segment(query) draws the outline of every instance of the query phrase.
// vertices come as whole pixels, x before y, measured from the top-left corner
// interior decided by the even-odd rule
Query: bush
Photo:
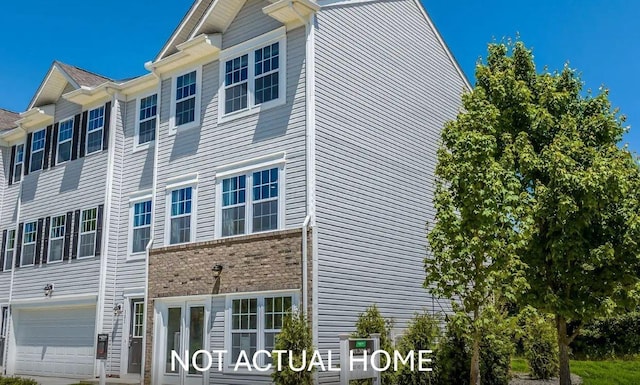
[[[296,310],[286,315],[283,321],[283,325],[281,331],[276,338],[274,350],[282,350],[293,353],[292,361],[294,366],[298,368],[302,366],[302,352],[307,351],[307,366],[313,350],[312,341],[312,335],[306,318],[300,310]],[[288,354],[280,359],[283,364],[281,372],[275,369],[271,375],[275,385],[311,385],[313,382],[313,371],[305,370],[298,372],[293,371],[290,367]],[[273,362],[277,362],[278,357],[274,357]]]
[[[38,385],[38,383],[34,380],[26,378],[16,377],[0,377],[0,385]]]
[[[435,345],[440,333],[439,324],[439,320],[426,313],[421,314],[416,313],[407,330],[398,343],[398,349],[404,356],[410,351],[418,352],[420,350],[435,350]],[[398,371],[396,381],[396,385],[428,385],[435,384],[434,372],[421,372],[414,368],[413,372],[409,366],[405,366]]]
[[[483,318],[480,324],[482,338],[480,342],[480,368],[481,384],[486,385],[508,385],[510,377],[509,372],[511,356],[514,350],[514,345],[511,340],[512,328],[504,314],[492,307],[488,307],[483,310]],[[445,336],[439,345],[436,357],[435,368],[439,384],[463,384],[468,383],[470,378],[472,335],[468,319],[465,314],[456,314],[448,321]]]
[[[640,310],[617,316],[599,319],[586,324],[571,345],[572,353],[575,358],[586,359],[591,359],[630,358],[636,355],[640,354]]]
[[[540,314],[534,308],[526,307],[521,312],[518,318],[519,334],[520,334],[525,357],[527,359],[532,376],[537,379],[548,379],[557,375],[559,370],[557,332],[553,322],[553,317]]]
[[[375,304],[365,310],[365,312],[360,314],[356,323],[356,331],[352,337],[368,338],[373,334],[380,333],[380,349],[387,351],[393,358],[393,345],[390,336],[390,332],[393,325],[393,321],[384,318]],[[381,381],[382,385],[390,385],[394,384],[394,378],[395,374],[391,369],[381,373]],[[355,385],[362,385],[371,383],[371,380],[354,380],[350,382]],[[386,358],[381,355],[380,360],[381,367],[386,366]]]

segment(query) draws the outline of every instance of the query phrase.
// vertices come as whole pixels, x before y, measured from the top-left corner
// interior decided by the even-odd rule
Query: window
[[[149,96],[139,99],[137,133],[137,145],[141,145],[155,140],[155,135],[157,116],[157,93]]]
[[[72,147],[73,127],[75,119],[71,118],[66,120],[59,123],[57,157],[56,162],[57,164],[65,162],[71,160]]]
[[[16,230],[15,229],[11,230],[8,230],[7,237],[4,264],[4,271],[8,271],[12,269],[13,265],[13,259],[15,252],[15,238]]]
[[[270,351],[274,350],[276,336],[280,333],[285,315],[292,310],[295,298],[291,295],[280,295],[251,298],[240,298],[231,300],[231,333],[230,337],[231,351],[231,364],[235,364],[241,351],[245,351],[248,357],[252,357],[257,350],[265,350]],[[261,355],[262,364],[272,363],[271,359]]]
[[[201,69],[199,68],[175,77],[174,76],[171,110],[171,125],[172,129],[180,128],[184,129],[197,126],[200,118],[200,89]]]
[[[224,237],[242,234],[275,230],[280,227],[280,222],[279,181],[280,167],[275,167],[253,172],[248,174],[222,179],[221,230],[220,235]],[[247,184],[252,187],[247,195]]]
[[[89,111],[88,115],[86,145],[86,155],[96,152],[101,151],[103,147],[104,111],[105,113],[104,106],[100,107]]]
[[[132,332],[132,336],[137,338],[139,337],[143,337],[144,325],[144,302],[134,302],[133,307],[133,319]]]
[[[170,198],[170,230],[169,243],[172,244],[186,243],[191,241],[191,237],[192,207],[193,189],[191,186],[171,191]]]
[[[19,182],[21,179],[23,171],[24,153],[24,145],[20,144],[16,146],[16,150],[14,164],[13,182]]]
[[[35,261],[36,246],[37,230],[37,222],[24,223],[24,228],[23,243],[21,257],[21,266],[29,266],[34,265]]]
[[[57,262],[63,260],[64,240],[65,235],[66,215],[61,215],[59,216],[51,217],[50,222],[50,238],[49,247],[48,262]]]
[[[95,208],[83,210],[81,214],[79,244],[79,254],[78,258],[89,257],[93,257],[95,254],[96,234],[97,226],[97,209]]]
[[[151,235],[151,220],[152,202],[149,200],[142,202],[134,203],[132,208],[133,212],[132,227],[132,253],[141,253],[145,251]]]
[[[43,165],[44,156],[44,152],[46,137],[45,129],[38,131],[34,132],[32,136],[31,150],[30,167],[29,172],[37,171],[42,169]]]
[[[221,69],[221,81],[224,85],[220,98],[220,118],[231,114],[236,115],[244,111],[249,113],[261,106],[276,105],[284,102],[285,73],[283,68],[285,61],[284,55],[285,51],[285,40],[282,36],[283,31],[277,31],[267,37],[272,43],[248,50],[238,55],[232,56],[223,54],[223,65]],[[235,53],[243,49],[241,47],[232,49]],[[280,40],[273,42],[278,36]]]

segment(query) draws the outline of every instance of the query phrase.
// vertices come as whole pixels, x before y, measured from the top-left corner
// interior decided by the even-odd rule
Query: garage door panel
[[[85,308],[55,308],[32,310],[18,310],[16,315],[16,373],[20,374],[43,375],[75,376],[89,376],[93,375],[94,357],[94,327],[95,307]]]

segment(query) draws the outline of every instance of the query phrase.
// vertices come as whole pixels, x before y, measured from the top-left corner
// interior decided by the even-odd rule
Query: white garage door
[[[56,376],[91,377],[93,373],[94,361],[94,333],[95,307],[76,307],[72,308],[56,308],[16,310],[17,316],[13,321],[16,328],[16,374],[28,374],[33,375]]]

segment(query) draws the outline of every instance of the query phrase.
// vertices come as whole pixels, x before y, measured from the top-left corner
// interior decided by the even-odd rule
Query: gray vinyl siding
[[[286,178],[286,197],[285,228],[300,227],[305,217],[305,93],[304,78],[305,32],[303,27],[287,32],[286,104],[254,114],[218,124],[219,61],[202,65],[201,126],[178,132],[174,135],[169,134],[169,119],[172,79],[165,79],[162,84],[161,115],[155,237],[154,248],[164,245],[166,212],[165,204],[166,180],[197,172],[199,183],[197,187],[197,218],[196,242],[214,239],[215,193],[215,167],[285,151],[287,160],[285,168]],[[245,24],[260,19],[257,15],[255,19],[246,17],[240,20]],[[234,27],[236,20],[229,29],[244,30],[242,26]],[[262,14],[261,8],[257,7],[257,11]],[[247,39],[254,36],[246,35]]]
[[[259,0],[248,0],[225,32],[222,37],[222,43],[223,49],[225,49],[263,34],[282,26],[277,20],[265,14],[261,9],[271,4],[267,1]]]
[[[339,349],[339,334],[353,331],[357,315],[373,304],[377,304],[384,315],[393,319],[396,328],[403,329],[416,311],[447,311],[449,304],[432,298],[422,287],[424,279],[423,260],[426,255],[426,224],[434,218],[432,203],[434,172],[440,130],[444,122],[456,116],[464,82],[413,0],[372,2],[323,8],[318,17],[316,54],[317,124],[317,214],[319,269],[318,288],[318,344],[320,349]],[[329,372],[320,376],[323,383],[336,383],[337,377]]]

